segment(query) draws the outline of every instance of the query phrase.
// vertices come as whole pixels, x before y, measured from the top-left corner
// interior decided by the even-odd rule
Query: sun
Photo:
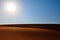
[[[12,13],[16,11],[17,9],[17,7],[15,3],[10,3],[12,2],[8,3],[4,6],[6,6],[6,9],[4,9],[8,12],[12,12]]]
[[[18,12],[19,8],[19,7],[18,3],[14,2],[4,2],[3,7],[3,12],[10,15],[14,15]]]

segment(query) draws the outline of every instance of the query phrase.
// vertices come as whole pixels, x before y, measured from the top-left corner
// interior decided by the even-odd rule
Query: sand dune
[[[30,28],[18,27],[0,27],[0,40],[60,40],[60,32],[58,31],[49,30],[45,29],[35,28]]]

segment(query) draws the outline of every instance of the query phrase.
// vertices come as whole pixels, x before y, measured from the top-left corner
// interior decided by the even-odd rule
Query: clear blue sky
[[[17,14],[19,15],[14,18],[11,17],[11,18],[1,15],[2,13],[0,11],[0,23],[14,23],[23,24],[21,23],[25,24],[29,24],[27,23],[32,24],[32,23],[35,24],[41,24],[41,23],[45,24],[49,23],[50,25],[51,23],[58,24],[59,23],[60,25],[60,0],[21,0],[21,1],[18,0],[18,2],[21,2],[22,6],[23,4],[23,9],[25,9],[21,12]],[[1,2],[3,1],[0,0],[0,1]],[[1,11],[1,7],[0,9]],[[0,5],[1,5],[1,4],[0,3]]]

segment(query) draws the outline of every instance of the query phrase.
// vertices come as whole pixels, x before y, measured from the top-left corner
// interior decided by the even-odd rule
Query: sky
[[[10,23],[8,24],[15,24],[13,23],[18,24],[60,24],[60,0],[19,0],[15,1],[18,2],[21,7],[19,8],[21,8],[15,17],[14,18],[11,14],[11,17],[7,16],[9,14],[4,15],[6,14],[3,14],[1,10],[2,10],[2,6],[1,5],[4,5],[2,4],[4,0],[0,0],[0,25],[1,24],[3,23],[4,24],[8,23],[6,24]]]

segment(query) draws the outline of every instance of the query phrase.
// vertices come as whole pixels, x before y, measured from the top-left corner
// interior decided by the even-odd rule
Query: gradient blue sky
[[[24,9],[22,11],[17,14],[19,15],[13,18],[14,17],[8,17],[5,15],[1,15],[2,14],[1,11],[1,6],[0,8],[0,23],[12,23],[25,24],[29,24],[27,23],[32,24],[41,24],[41,23],[45,24],[49,23],[50,24],[52,23],[56,24],[60,24],[60,0],[20,0],[22,1],[18,0],[19,4],[23,5],[22,9]],[[2,5],[1,2],[4,2],[0,0],[0,5]]]

